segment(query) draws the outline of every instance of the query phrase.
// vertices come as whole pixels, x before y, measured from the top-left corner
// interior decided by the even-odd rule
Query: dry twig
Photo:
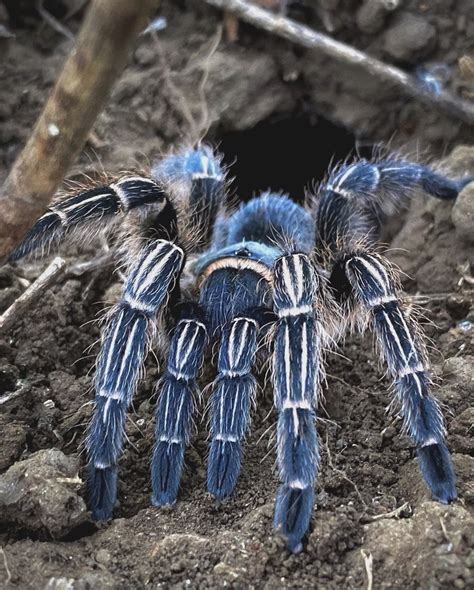
[[[47,10],[45,9],[43,4],[44,0],[37,0],[36,8],[43,19],[51,28],[71,41],[74,41],[75,37],[73,33]]]
[[[13,325],[18,317],[24,314],[27,309],[35,302],[39,299],[42,294],[53,284],[64,271],[66,263],[61,257],[56,257],[46,269],[0,317],[0,333],[5,332]]]
[[[79,262],[67,269],[66,274],[69,276],[78,277],[95,270],[100,269],[110,266],[114,263],[114,256],[112,252],[107,252],[104,254],[98,256],[90,260],[83,262]]]
[[[389,65],[358,50],[346,44],[337,41],[304,25],[298,23],[281,15],[276,15],[244,0],[205,0],[208,4],[236,15],[241,19],[257,27],[284,38],[309,49],[316,50],[329,57],[357,67],[363,68],[369,74],[423,103],[474,126],[474,103],[457,97],[444,89],[435,94],[428,89],[414,77],[393,66]]]
[[[373,557],[371,553],[367,553],[361,548],[361,554],[363,558],[367,576],[367,590],[372,590],[373,586]]]
[[[408,509],[410,509],[410,503],[406,502],[400,506],[392,511],[372,516],[366,515],[363,520],[367,523],[373,522],[384,519],[397,518],[404,512]]]
[[[156,51],[163,77],[164,83],[172,100],[171,102],[177,111],[184,119],[188,127],[188,133],[192,140],[193,141],[197,141],[199,137],[199,133],[197,128],[195,119],[188,104],[185,94],[176,86],[172,79],[170,69],[167,61],[166,54],[158,35],[154,32],[153,34]]]
[[[6,393],[5,395],[1,396],[0,397],[0,406],[12,400],[22,396],[24,394],[30,391],[31,388],[27,385],[23,383],[15,391]]]
[[[160,0],[143,0],[137,3],[126,0],[94,0],[90,6],[75,45],[63,68],[62,72],[25,148],[17,159],[0,193],[0,263],[19,242],[34,222],[45,210],[68,169],[82,148],[94,122],[108,97],[113,84],[126,62],[132,42],[142,29]]]
[[[10,570],[8,566],[7,558],[5,552],[3,548],[0,548],[0,551],[3,557],[4,567],[6,572],[5,585],[6,586],[10,583],[11,579],[11,574]]]

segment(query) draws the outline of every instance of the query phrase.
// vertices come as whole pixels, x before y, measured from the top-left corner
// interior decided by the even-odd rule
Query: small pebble
[[[96,554],[95,558],[98,563],[105,566],[109,564],[111,561],[111,555],[109,551],[105,549],[100,549]]]
[[[384,43],[384,49],[389,57],[396,61],[411,63],[418,63],[421,58],[426,57],[436,45],[437,31],[425,18],[406,12],[396,15],[393,23],[386,33]]]
[[[397,0],[392,0],[391,2],[388,0],[365,0],[365,1],[357,12],[356,21],[359,30],[368,34],[373,34],[379,32],[384,26],[387,14],[397,8],[398,4]]]
[[[452,221],[456,229],[457,236],[462,239],[469,242],[474,243],[474,181],[465,187],[459,194],[454,204],[451,215]]]
[[[185,570],[185,566],[183,562],[178,560],[170,564],[170,570],[175,573],[178,573]]]

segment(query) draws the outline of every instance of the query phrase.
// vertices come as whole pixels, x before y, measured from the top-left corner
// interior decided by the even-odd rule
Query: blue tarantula
[[[391,375],[404,426],[416,446],[421,472],[434,498],[446,504],[456,498],[455,475],[445,440],[445,429],[438,402],[432,397],[427,355],[421,337],[400,300],[398,284],[389,263],[374,250],[382,224],[391,211],[407,203],[416,188],[440,199],[454,199],[470,179],[451,180],[425,166],[395,158],[376,161],[360,160],[338,166],[320,188],[318,197],[303,207],[283,195],[266,193],[229,212],[226,208],[225,174],[218,158],[208,146],[201,146],[167,157],[153,169],[153,176],[125,176],[104,186],[95,186],[56,203],[41,217],[11,256],[14,261],[39,248],[46,249],[87,225],[107,227],[125,219],[133,220],[129,233],[139,240],[121,242],[127,267],[122,297],[107,317],[95,378],[95,411],[87,439],[89,463],[89,506],[96,521],[110,519],[116,502],[118,461],[122,451],[126,414],[134,395],[146,354],[152,345],[168,351],[165,372],[157,385],[156,440],[151,465],[152,501],[155,506],[169,506],[176,502],[186,448],[190,440],[198,377],[209,345],[220,342],[216,378],[210,400],[210,442],[207,478],[207,490],[219,501],[233,493],[241,467],[243,438],[248,428],[257,383],[253,371],[260,343],[272,355],[274,400],[277,413],[277,457],[281,485],[277,495],[274,525],[286,539],[289,549],[298,552],[311,519],[319,460],[316,412],[322,388],[324,354],[354,323],[363,328],[370,324]]]

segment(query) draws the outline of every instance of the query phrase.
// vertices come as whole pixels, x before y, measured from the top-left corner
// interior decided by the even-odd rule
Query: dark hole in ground
[[[328,171],[331,161],[335,163],[346,158],[355,149],[356,139],[348,129],[336,125],[323,117],[306,114],[272,117],[249,130],[222,134],[220,138],[219,149],[224,155],[224,163],[231,166],[230,173],[235,179],[231,187],[241,200],[247,200],[258,192],[265,190],[282,191],[289,194],[294,200],[301,201],[304,196],[304,189],[312,186],[313,180],[320,181]]]

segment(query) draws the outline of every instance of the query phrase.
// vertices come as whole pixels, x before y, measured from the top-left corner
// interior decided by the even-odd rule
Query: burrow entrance
[[[347,129],[337,125],[322,116],[311,114],[301,115],[285,115],[273,116],[261,122],[251,129],[237,132],[224,133],[220,136],[219,151],[224,154],[224,163],[230,167],[230,176],[234,178],[231,185],[231,192],[238,195],[239,201],[246,200],[262,191],[268,190],[285,192],[296,201],[302,201],[306,189],[311,188],[314,181],[319,181],[324,178],[331,164],[344,159],[355,152],[357,138]]]

